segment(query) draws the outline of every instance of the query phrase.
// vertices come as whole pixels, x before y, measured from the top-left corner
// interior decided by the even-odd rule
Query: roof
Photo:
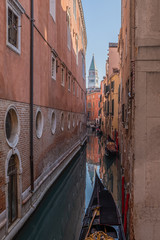
[[[118,43],[109,43],[109,47],[116,47],[114,48],[118,47]]]
[[[93,71],[97,70],[94,57],[94,53],[92,59],[91,64],[89,70],[89,71]]]

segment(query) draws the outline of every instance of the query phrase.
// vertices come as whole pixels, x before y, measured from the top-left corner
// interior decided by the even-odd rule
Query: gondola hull
[[[120,215],[113,198],[110,192],[105,188],[96,174],[94,190],[88,207],[83,221],[83,224],[79,240],[85,240],[89,236],[95,232],[99,232],[101,231],[111,237],[111,239],[121,240],[125,240],[125,238],[122,224]]]

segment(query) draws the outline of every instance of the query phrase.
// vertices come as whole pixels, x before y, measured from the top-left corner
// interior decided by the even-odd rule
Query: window
[[[41,138],[43,130],[43,117],[40,109],[38,109],[36,115],[36,134],[38,138]]]
[[[18,1],[12,0],[14,1],[8,0],[7,3],[7,47],[8,45],[11,49],[20,54],[21,50],[21,14],[24,13],[24,10]]]
[[[76,62],[78,66],[78,35],[76,33],[76,39],[75,37],[76,45]]]
[[[70,8],[67,8],[67,45],[69,50],[71,50],[71,35],[70,22]]]
[[[68,129],[70,129],[71,125],[71,121],[70,112],[68,115]]]
[[[82,55],[82,74],[84,81],[85,79],[85,59],[83,53]]]
[[[54,111],[52,111],[51,116],[51,130],[52,134],[54,134],[56,129],[56,116]]]
[[[84,43],[83,30],[83,26],[81,31],[82,37],[81,35],[82,38],[82,42],[83,48],[84,50]]]
[[[119,84],[118,91],[118,103],[120,103],[120,86]]]
[[[73,95],[75,95],[75,80],[73,80]]]
[[[122,123],[124,123],[125,119],[125,104],[122,104]]]
[[[107,103],[107,116],[109,116],[109,100]]]
[[[77,114],[77,127],[79,123],[79,119]]]
[[[54,21],[56,21],[56,0],[50,0],[50,13]]]
[[[79,87],[77,83],[77,97],[79,97]]]
[[[114,81],[112,81],[111,84],[111,90],[114,91]]]
[[[112,116],[114,116],[114,98],[112,101]]]
[[[62,65],[61,72],[61,85],[64,86],[65,84],[65,70],[63,66]]]
[[[8,143],[10,147],[15,147],[17,144],[19,139],[20,129],[20,125],[17,111],[15,107],[13,106],[11,106],[7,112],[5,120],[5,130],[7,143]]]
[[[71,76],[72,75],[68,74],[68,91],[71,91]]]
[[[81,90],[81,99],[83,99],[83,90]]]
[[[73,129],[75,126],[75,115],[73,113],[73,120],[72,125],[73,123]]]
[[[52,79],[56,80],[56,58],[52,52],[51,66],[51,73]]]
[[[88,108],[91,108],[91,103],[88,103]]]
[[[16,155],[12,155],[9,161],[7,174],[8,176],[8,220],[9,226],[17,219],[18,215],[18,209],[17,192],[17,172],[16,159]]]
[[[64,131],[64,113],[62,111],[61,116],[61,130]]]
[[[73,0],[73,13],[76,20],[76,0]]]

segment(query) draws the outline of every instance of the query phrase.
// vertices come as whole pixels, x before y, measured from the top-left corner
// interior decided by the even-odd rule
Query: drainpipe
[[[31,188],[31,192],[35,191],[34,190],[34,173],[33,156],[33,61],[34,53],[33,55],[34,34],[34,0],[31,0],[30,5],[31,16],[30,29],[30,166]]]

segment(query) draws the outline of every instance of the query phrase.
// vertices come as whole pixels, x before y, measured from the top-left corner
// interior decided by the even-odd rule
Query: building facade
[[[33,1],[17,0],[7,0],[1,2],[0,31],[1,40],[0,49],[0,150],[0,239],[11,239],[22,226],[34,210],[48,189],[77,152],[78,152],[86,137],[86,122],[85,117],[86,93],[85,70],[85,58],[87,39],[82,4],[80,0],[67,1],[61,0]]]
[[[99,123],[99,110],[100,94],[100,89],[98,89],[88,92],[87,93],[87,121],[95,123]]]
[[[106,131],[109,136],[113,139],[114,139],[115,141],[118,136],[118,98],[119,80],[119,70],[116,71],[118,72],[113,73],[108,80],[108,83],[106,87],[105,85],[106,90],[105,94],[106,98],[105,110],[106,114]]]
[[[150,239],[158,239],[160,234],[160,203],[160,196],[158,188],[160,169],[159,127],[160,121],[159,101],[160,77],[160,50],[159,13],[159,0],[152,1],[150,0],[144,1],[130,1],[122,0],[122,18],[121,29],[119,37],[120,69],[120,98],[119,119],[120,145],[121,161],[123,169],[123,198],[122,212],[124,220],[124,228],[126,233],[127,239],[133,240]]]
[[[101,101],[101,128],[105,136],[109,136],[114,139],[118,136],[118,99],[119,79],[119,61],[118,44],[116,43],[109,43],[109,48],[108,57],[106,61],[106,74],[102,82],[101,86],[102,90]]]

